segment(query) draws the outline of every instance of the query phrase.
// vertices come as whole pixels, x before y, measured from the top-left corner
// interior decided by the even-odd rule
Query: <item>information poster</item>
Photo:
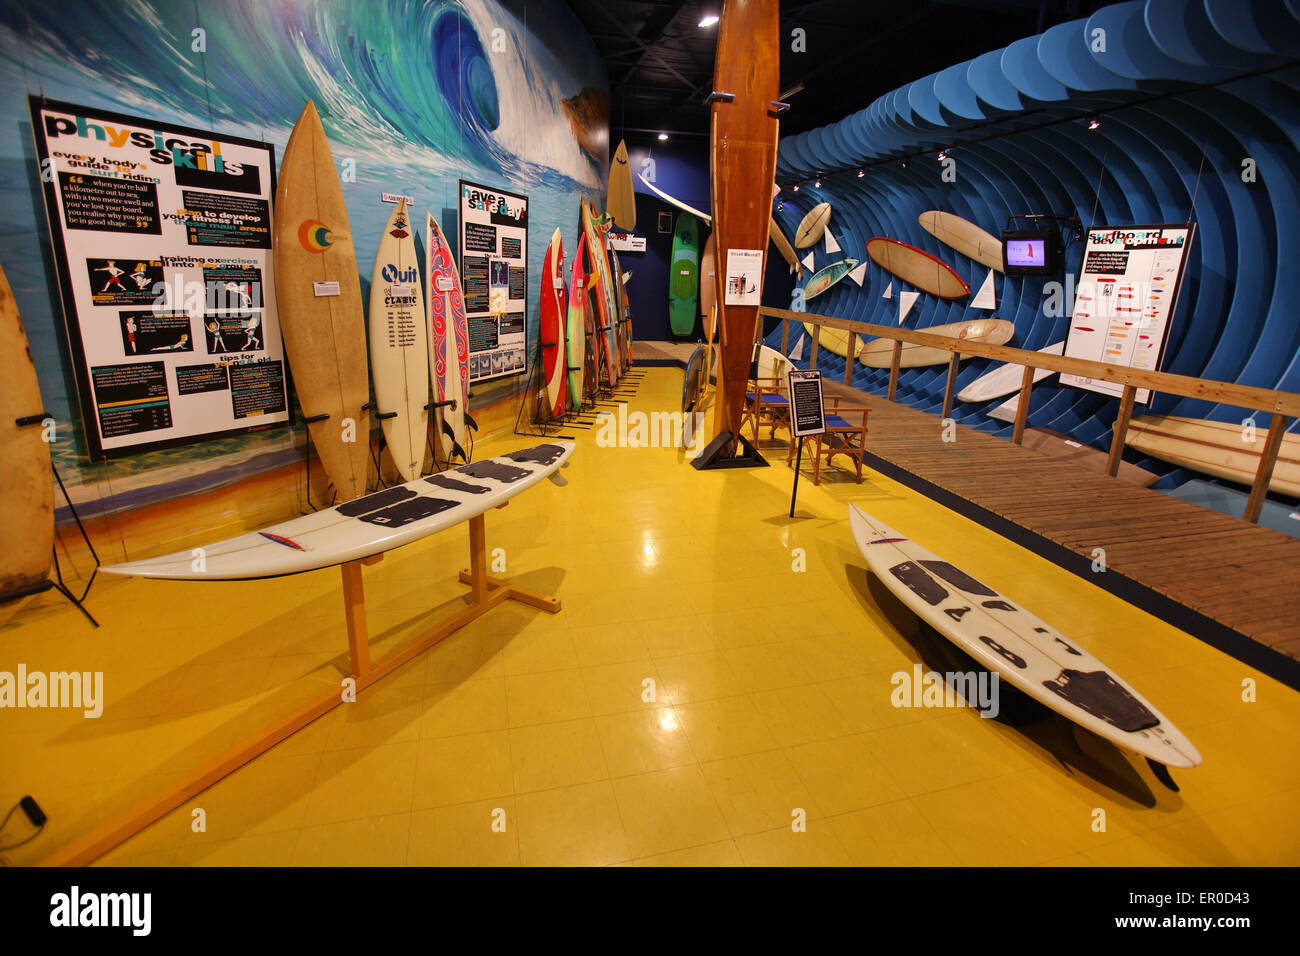
[[[114,457],[288,421],[284,356],[270,276],[271,216],[275,162],[269,145],[31,96],[32,123],[44,184],[44,195],[88,444],[93,459]]]
[[[520,374],[526,369],[526,346],[528,197],[485,185],[459,180],[459,241],[463,296],[469,331],[469,380],[473,382],[509,374]]]
[[[1186,258],[1194,235],[1194,224],[1094,228],[1089,230],[1064,355],[1146,370],[1159,369],[1176,304]],[[1123,385],[1062,373],[1060,382],[1120,398]],[[1135,402],[1146,403],[1151,395],[1148,389],[1136,389]]]

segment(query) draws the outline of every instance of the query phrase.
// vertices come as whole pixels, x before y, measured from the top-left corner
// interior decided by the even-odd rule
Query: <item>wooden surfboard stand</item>
[[[469,567],[458,572],[460,581],[470,586],[468,605],[376,661],[371,662],[362,568],[382,561],[383,553],[341,564],[344,611],[348,639],[350,694],[345,698],[344,688],[334,688],[301,705],[159,791],[50,855],[39,864],[45,866],[85,866],[342,703],[355,701],[360,692],[423,653],[437,643],[510,599],[554,614],[561,609],[560,599],[525,589],[488,574],[485,517],[481,513],[469,519]]]

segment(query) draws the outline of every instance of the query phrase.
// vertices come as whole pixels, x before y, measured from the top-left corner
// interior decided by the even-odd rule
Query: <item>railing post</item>
[[[1024,368],[1012,438],[1012,443],[1016,445],[1022,444],[1027,417],[1027,412],[1033,381],[1034,369],[1026,364]]]
[[[955,384],[961,355],[954,350],[950,355],[941,419],[947,419],[951,414],[955,396]]]
[[[896,401],[896,397],[897,387],[900,369],[902,345],[901,340],[894,340],[892,354],[889,386],[887,398],[891,401]]]
[[[818,365],[819,342],[822,327],[819,322],[818,324],[813,325],[813,332],[811,346],[811,353],[809,369],[816,369]]]
[[[1288,417],[1279,412],[1273,412],[1269,429],[1243,517],[1246,522],[1258,523],[1284,435],[1288,421]]]
[[[1114,432],[1107,465],[1107,474],[1112,477],[1117,476],[1122,457],[1128,426],[1132,413],[1136,391],[1136,387],[1132,385],[1125,385],[1121,400],[1120,409],[1114,427]]]
[[[783,356],[788,356],[789,349],[788,344],[789,330],[790,324],[788,319],[781,318],[782,329],[781,338],[781,352]]]

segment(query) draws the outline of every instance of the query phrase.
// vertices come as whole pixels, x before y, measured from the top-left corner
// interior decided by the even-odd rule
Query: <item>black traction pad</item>
[[[916,594],[932,606],[939,606],[948,596],[947,590],[922,569],[919,565],[911,561],[906,561],[890,568],[892,574]]]
[[[509,453],[503,456],[518,463],[531,462],[546,465],[556,462],[561,456],[564,450],[562,446],[551,444],[545,444]]]
[[[489,478],[507,484],[515,482],[532,474],[531,471],[502,464],[495,460],[491,459],[458,467],[458,471],[476,478]]]
[[[1068,668],[1062,670],[1056,679],[1042,682],[1046,688],[1089,713],[1126,732],[1137,732],[1157,725],[1160,721],[1146,706],[1105,671],[1084,672]]]
[[[444,474],[436,474],[425,478],[426,482],[443,489],[475,494],[486,494],[491,490],[486,487],[463,482]]]
[[[413,499],[404,501],[380,511],[364,515],[361,520],[371,523],[388,527],[401,527],[416,521],[442,512],[457,506],[458,502],[426,496],[418,496]]]
[[[358,517],[416,496],[418,492],[402,487],[395,487],[367,495],[335,507],[337,512],[348,517]]]
[[[921,560],[920,564],[928,570],[953,586],[967,593],[979,596],[998,597],[998,593],[960,569],[945,561],[939,560]]]

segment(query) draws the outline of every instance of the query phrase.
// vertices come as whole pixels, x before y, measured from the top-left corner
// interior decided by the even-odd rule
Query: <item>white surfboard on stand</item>
[[[1202,762],[1198,750],[1159,711],[1091,654],[1004,596],[852,504],[849,508],[853,537],[872,571],[910,610],[981,665],[1026,694],[1075,723],[1125,749],[1171,767],[1195,767]]]

